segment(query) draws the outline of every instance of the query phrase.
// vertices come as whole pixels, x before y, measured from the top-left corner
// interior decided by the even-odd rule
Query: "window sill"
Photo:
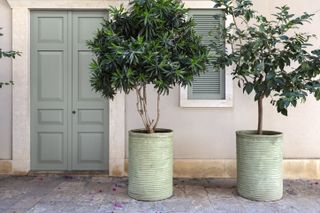
[[[216,100],[182,100],[181,98],[180,103],[180,107],[187,108],[229,108],[233,107],[233,103],[232,99]]]
[[[220,100],[204,100],[188,99],[188,93],[187,88],[180,87],[180,107],[199,108],[221,108],[226,107],[224,108],[233,107],[233,105],[232,94],[226,94],[226,99]]]

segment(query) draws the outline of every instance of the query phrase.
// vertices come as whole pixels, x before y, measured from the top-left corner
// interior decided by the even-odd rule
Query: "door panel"
[[[108,153],[105,141],[107,140],[107,102],[98,94],[93,91],[89,81],[90,77],[89,65],[93,56],[86,46],[86,41],[92,38],[102,20],[105,15],[105,12],[73,12],[73,79],[77,79],[73,84],[73,101],[72,103],[73,109],[76,113],[73,117],[73,162],[72,166],[74,170],[84,169],[105,170],[107,166]]]
[[[106,170],[108,155],[108,126],[108,103],[92,90],[89,82],[90,76],[89,65],[93,56],[86,46],[86,41],[91,39],[105,15],[105,12],[95,11],[86,12],[64,11],[33,11],[31,15],[31,105],[31,165],[33,170]]]
[[[74,74],[77,75],[78,82],[77,82],[79,86],[75,85],[76,88],[77,86],[77,91],[78,101],[86,102],[91,101],[101,102],[101,98],[98,94],[93,91],[89,83],[88,83],[90,79],[90,72],[88,72],[88,68],[91,61],[92,55],[88,50],[79,50],[75,49],[74,52],[76,60],[75,62],[79,62],[78,63],[74,65],[79,68],[77,70],[78,72]]]
[[[104,162],[100,160],[103,159],[104,151],[104,136],[103,132],[95,133],[97,132],[89,132],[91,133],[86,132],[82,132],[78,134],[78,145],[77,143],[78,151],[78,163],[85,164],[99,163]]]
[[[64,43],[65,39],[64,32],[65,34],[64,25],[66,24],[65,19],[66,21],[65,17],[47,16],[48,15],[47,11],[46,14],[43,14],[43,17],[38,16],[38,42],[41,43],[55,43],[53,44],[60,43]],[[54,15],[56,14],[54,11]]]
[[[39,95],[38,100],[45,101],[64,101],[63,93],[64,95],[64,62],[63,58],[64,56],[63,51],[38,51],[38,56],[37,56],[39,64],[38,66],[39,70],[38,75],[38,87]]]
[[[105,12],[74,12],[73,20],[75,25],[73,26],[78,29],[77,30],[75,35],[77,38],[77,43],[80,44],[85,45],[81,48],[86,49],[86,41],[92,38],[97,29],[97,27],[99,27],[101,22],[105,15]]]
[[[61,109],[43,109],[41,110],[42,109],[38,110],[38,123],[41,125],[61,125],[63,124],[63,110]]]
[[[44,162],[49,163],[63,163],[64,158],[63,157],[63,152],[64,136],[62,132],[39,132],[38,135],[39,156],[39,161],[40,163]]]

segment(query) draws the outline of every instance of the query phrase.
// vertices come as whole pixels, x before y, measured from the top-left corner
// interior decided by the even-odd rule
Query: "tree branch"
[[[157,99],[157,115],[155,123],[153,126],[154,131],[155,130],[158,124],[160,116],[160,94],[158,94]]]
[[[149,127],[150,127],[152,122],[151,123],[150,118],[148,114],[147,103],[147,97],[146,86],[145,83],[142,87],[142,91],[143,93],[142,98],[143,106],[145,117],[147,121]]]
[[[262,135],[263,133],[263,96],[259,98],[258,103],[258,126],[257,131],[259,135]]]
[[[137,101],[136,105],[138,113],[140,116],[142,120],[143,124],[147,130],[148,126],[148,124],[145,117],[144,118],[144,114],[143,110],[144,111],[142,107],[141,98],[141,94],[140,92],[141,88],[135,87],[137,99]]]

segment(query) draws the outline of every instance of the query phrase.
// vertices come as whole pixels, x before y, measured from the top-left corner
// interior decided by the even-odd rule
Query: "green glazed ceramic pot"
[[[128,171],[128,195],[136,200],[149,201],[156,201],[166,199],[172,196],[173,190],[173,131],[165,129],[157,129],[155,133],[147,134],[142,130],[133,130],[129,131],[129,148]]]
[[[258,135],[256,131],[236,131],[237,149],[237,190],[240,196],[251,200],[260,201],[273,201],[281,199],[283,195],[283,184],[282,161],[283,160],[282,151],[283,136],[281,132],[265,131],[264,130],[263,135]]]

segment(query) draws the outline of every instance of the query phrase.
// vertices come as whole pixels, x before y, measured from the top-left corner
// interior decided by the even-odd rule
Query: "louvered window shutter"
[[[208,65],[207,68],[207,72],[199,76],[195,76],[192,85],[188,89],[188,99],[215,100],[220,100],[225,99],[225,71],[223,70],[218,71],[213,69],[213,67]],[[221,48],[225,48],[224,42],[216,36],[219,35],[220,31],[224,25],[224,12],[221,10],[214,10],[216,9],[206,10],[199,9],[197,10],[190,10],[189,14],[195,21],[196,25],[195,29],[198,34],[202,36],[203,44],[208,45],[213,41],[218,43]],[[215,61],[216,56],[215,51],[211,50],[212,57],[210,59],[211,63]]]

